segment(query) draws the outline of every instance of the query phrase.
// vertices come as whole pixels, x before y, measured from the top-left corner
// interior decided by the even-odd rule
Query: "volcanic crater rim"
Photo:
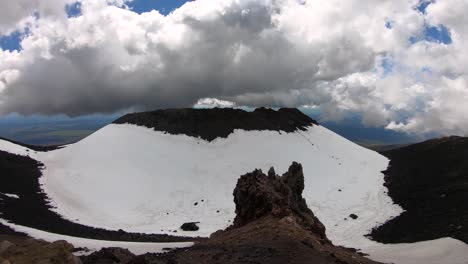
[[[305,131],[307,128],[319,124],[296,108],[281,108],[277,110],[262,107],[258,108],[253,111],[246,111],[241,109],[227,108],[196,109],[192,108],[168,109],[136,113],[130,113],[119,118],[112,123],[117,124],[131,124],[145,127],[175,135],[183,134],[188,136],[202,139],[210,142],[218,138],[226,138],[237,129],[248,131],[265,131],[263,130],[291,133],[298,131]]]

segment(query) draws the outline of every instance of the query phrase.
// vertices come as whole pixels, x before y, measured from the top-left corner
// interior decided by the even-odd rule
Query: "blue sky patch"
[[[439,25],[440,26],[428,26],[425,28],[424,37],[425,35],[425,40],[430,41],[446,44],[450,44],[453,42],[452,41],[449,30],[443,25]]]
[[[393,71],[393,62],[391,58],[386,57],[386,58],[383,59],[381,65],[384,71],[383,74],[385,76],[389,74]]]
[[[386,20],[385,23],[385,27],[389,29],[392,29],[393,27],[393,22],[390,20]]]
[[[451,44],[452,42],[449,29],[445,26],[441,24],[442,25],[430,25],[426,23],[424,26],[424,29],[421,36],[413,36],[409,38],[410,43],[413,44],[420,41],[425,41],[434,42],[442,44]],[[417,6],[415,7],[421,14],[426,15],[426,10],[428,6],[435,2],[435,0],[420,0]]]
[[[15,51],[14,50],[20,51],[21,49],[21,41],[24,34],[18,31],[16,31],[11,34],[7,36],[1,36],[0,34],[0,48],[3,50]]]
[[[148,12],[152,10],[158,10],[161,14],[166,15],[170,13],[184,4],[185,3],[190,1],[187,0],[135,0],[129,3],[128,4],[129,8],[135,12],[140,14],[144,12]]]
[[[422,13],[425,14],[426,12],[427,7],[431,4],[435,2],[434,0],[420,0],[418,5],[416,7],[417,10]]]
[[[443,25],[433,26],[429,25],[425,25],[422,35],[423,36],[413,36],[409,38],[410,43],[413,44],[420,41],[425,41],[434,42],[447,45],[452,43],[450,32],[447,27]]]
[[[76,17],[81,15],[82,14],[81,9],[81,3],[79,2],[74,2],[76,3],[68,4],[65,7],[65,12],[66,12],[68,17]]]

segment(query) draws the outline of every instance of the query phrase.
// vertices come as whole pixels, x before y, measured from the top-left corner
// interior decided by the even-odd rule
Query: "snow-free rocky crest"
[[[264,130],[290,132],[294,132],[298,130],[305,131],[307,127],[318,123],[295,108],[282,108],[276,111],[268,108],[258,108],[250,112],[239,109],[222,108],[206,109],[188,109],[170,109],[147,112],[127,114],[114,121],[115,124],[133,124],[176,135],[182,134],[193,137],[199,137],[206,140],[211,141],[219,137],[226,138],[237,129],[247,131],[255,130],[260,131]]]

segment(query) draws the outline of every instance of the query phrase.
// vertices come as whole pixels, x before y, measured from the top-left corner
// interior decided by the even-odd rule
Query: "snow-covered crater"
[[[206,236],[229,225],[235,215],[232,192],[239,176],[255,168],[267,170],[272,166],[279,171],[285,171],[292,161],[300,162],[304,167],[305,181],[304,196],[311,208],[327,228],[327,236],[336,244],[355,247],[364,247],[373,243],[363,236],[377,225],[401,213],[401,208],[393,203],[386,193],[381,172],[387,168],[388,160],[377,153],[361,147],[318,125],[311,126],[306,129],[288,133],[276,131],[254,131],[236,130],[226,138],[218,138],[210,142],[194,137],[167,134],[144,127],[127,124],[111,124],[79,142],[58,150],[38,154],[38,158],[45,164],[41,185],[51,199],[56,211],[68,219],[87,225],[111,229],[123,229],[130,232],[160,233],[191,236]],[[199,222],[200,230],[196,232],[183,232],[178,228],[185,222]],[[359,219],[351,220],[350,214],[357,214]]]

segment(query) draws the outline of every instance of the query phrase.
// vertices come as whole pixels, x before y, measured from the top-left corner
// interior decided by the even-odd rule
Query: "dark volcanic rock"
[[[386,184],[389,190],[388,194],[394,201],[405,209],[404,213],[374,230],[371,235],[377,241],[388,243],[399,243],[429,240],[445,237],[452,237],[468,243],[468,138],[458,137],[448,137],[428,141],[393,150],[381,152],[391,160],[388,169],[384,171]]]
[[[234,221],[233,228],[239,227],[265,216],[269,215],[280,218],[292,215],[297,216],[301,224],[308,229],[312,230],[315,234],[324,239],[326,238],[324,225],[317,219],[307,205],[305,200],[302,196],[304,185],[304,177],[301,164],[294,162],[286,173],[281,176],[274,175],[274,169],[270,169],[269,176],[265,175],[261,170],[256,170],[240,177],[234,191],[234,201],[236,205],[236,217]]]
[[[254,130],[265,130],[289,132],[294,132],[298,130],[303,130],[310,126],[318,123],[301,112],[297,109],[283,108],[276,111],[271,109],[259,108],[252,112],[248,112],[240,109],[217,108],[211,109],[193,109],[170,109],[128,114],[115,120],[114,123],[119,124],[129,123],[152,128],[157,131],[161,131],[173,134],[184,134],[193,137],[199,137],[210,142],[218,137],[225,138],[236,129],[240,129],[249,131]]]
[[[117,248],[104,248],[99,251],[91,254],[87,256],[81,258],[83,264],[126,264],[130,262],[136,256],[127,249]]]
[[[358,218],[359,217],[355,214],[350,214],[349,217],[354,220]]]
[[[198,222],[189,222],[187,223],[182,224],[181,229],[185,231],[198,231],[199,229],[198,224],[197,226]]]

